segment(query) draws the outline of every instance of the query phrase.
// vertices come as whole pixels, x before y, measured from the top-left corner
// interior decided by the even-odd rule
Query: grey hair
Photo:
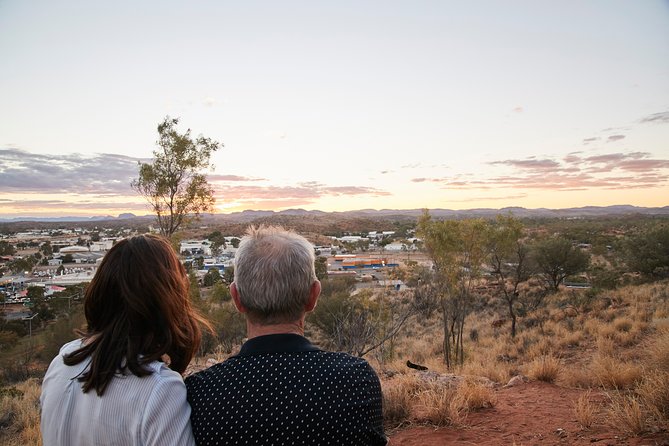
[[[313,247],[305,238],[294,232],[286,230],[281,227],[268,226],[252,227],[248,228],[246,235],[242,238],[235,256],[234,278],[241,302],[248,311],[248,316],[255,322],[263,325],[297,321],[304,313],[304,308],[308,301],[311,287],[316,280],[315,265],[315,255]]]

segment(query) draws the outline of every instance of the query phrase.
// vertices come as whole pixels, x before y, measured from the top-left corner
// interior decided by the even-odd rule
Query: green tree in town
[[[533,258],[536,264],[537,269],[544,282],[546,289],[556,292],[567,277],[582,272],[586,271],[589,265],[589,254],[574,246],[569,240],[559,237],[551,237],[540,241],[534,246],[533,253]]]
[[[10,256],[15,254],[16,250],[12,244],[5,240],[1,240],[3,241],[0,241],[0,255],[5,256]]]
[[[176,127],[180,120],[167,117],[158,126],[159,138],[157,142],[159,148],[153,152],[154,158],[150,163],[139,163],[139,177],[132,182],[131,186],[148,201],[156,216],[160,234],[170,237],[189,221],[191,217],[212,209],[215,202],[214,192],[202,171],[211,168],[210,160],[212,153],[222,147],[221,143],[202,136],[193,139],[189,128],[185,133],[179,133]]]
[[[216,283],[220,282],[222,280],[222,276],[217,268],[210,268],[204,276],[203,279],[203,285],[208,287],[212,286]]]
[[[321,281],[327,279],[327,258],[322,256],[318,256],[315,260],[315,269],[317,278]]]
[[[53,255],[53,249],[51,244],[50,241],[45,241],[39,248],[41,253],[46,257]]]
[[[654,278],[661,278],[669,276],[669,226],[663,225],[642,233],[632,236],[624,244],[624,250],[625,260],[630,270],[644,274],[646,276]]]

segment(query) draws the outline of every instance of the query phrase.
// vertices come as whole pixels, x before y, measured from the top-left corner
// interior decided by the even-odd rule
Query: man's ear
[[[240,313],[245,313],[248,311],[247,310],[241,302],[238,289],[235,282],[233,282],[230,286],[229,288],[231,296],[233,300],[235,306]]]
[[[318,298],[321,292],[321,284],[319,280],[316,280],[312,283],[309,294],[309,298],[305,306],[305,312],[309,312],[313,311],[316,306]]]

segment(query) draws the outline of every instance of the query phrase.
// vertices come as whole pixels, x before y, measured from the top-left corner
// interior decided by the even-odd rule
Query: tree
[[[213,255],[217,256],[220,255],[222,249],[225,249],[226,245],[225,238],[220,231],[215,231],[208,235],[207,239],[212,242],[210,247]]]
[[[639,234],[630,238],[624,245],[625,260],[629,268],[634,271],[639,272],[647,276],[660,278],[669,276],[669,226],[662,226],[643,233]]]
[[[503,299],[506,303],[511,321],[511,334],[514,338],[516,334],[517,311],[516,306],[519,295],[519,285],[529,279],[531,274],[529,266],[528,249],[522,238],[523,234],[523,225],[519,220],[511,216],[505,216],[499,215],[491,228],[489,236],[490,265]]]
[[[210,163],[211,154],[220,148],[223,144],[202,136],[192,139],[190,129],[181,135],[176,129],[179,120],[166,117],[158,127],[159,138],[157,142],[159,149],[153,151],[154,158],[151,163],[139,163],[139,177],[132,182],[131,186],[148,201],[156,215],[160,233],[169,237],[186,224],[192,216],[198,217],[200,213],[211,210],[215,201],[213,190],[209,184],[205,175],[200,171],[213,167]]]
[[[480,219],[434,221],[426,210],[418,221],[418,234],[423,240],[427,251],[433,262],[438,293],[441,305],[444,336],[444,357],[447,367],[451,367],[451,354],[455,354],[455,360],[462,364],[464,360],[463,332],[466,318],[471,310],[473,297],[472,290],[477,280],[481,275],[481,267],[487,253],[488,228],[486,222]]]
[[[213,286],[215,283],[220,282],[222,278],[220,273],[218,269],[216,268],[210,268],[204,276],[203,279],[203,285],[209,287],[209,286]]]
[[[50,241],[45,241],[40,247],[39,249],[45,257],[51,256],[53,253],[53,249],[51,245]]]
[[[566,277],[585,271],[589,265],[589,255],[578,248],[573,246],[569,240],[561,237],[551,237],[537,243],[534,248],[534,260],[547,289],[557,292],[559,287],[564,281]]]
[[[3,240],[1,241],[0,242],[0,255],[13,255],[17,252],[13,245],[8,242],[4,240]]]
[[[318,256],[315,260],[315,270],[317,278],[322,281],[327,279],[327,258],[322,256]]]

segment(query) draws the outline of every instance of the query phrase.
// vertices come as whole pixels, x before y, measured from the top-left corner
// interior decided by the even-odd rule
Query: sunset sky
[[[137,162],[150,160],[155,146],[157,124],[167,115],[181,118],[180,128],[221,141],[225,147],[215,154],[209,178],[216,190],[218,211],[301,208],[334,211],[364,209],[545,207],[550,208],[621,204],[669,206],[669,1],[652,0],[480,1],[174,1],[0,0],[0,217],[146,214],[150,211],[129,185],[137,175]]]

